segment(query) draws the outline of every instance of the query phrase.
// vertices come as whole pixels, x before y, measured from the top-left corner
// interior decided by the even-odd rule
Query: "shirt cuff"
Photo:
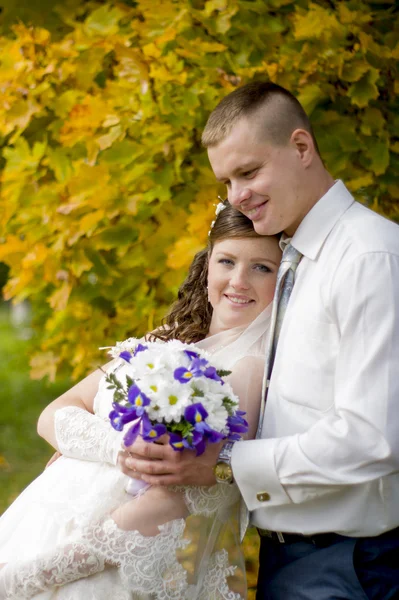
[[[234,479],[238,486],[246,504],[249,510],[252,511],[257,509],[292,503],[291,499],[285,491],[279,480],[274,463],[274,440],[261,439],[257,440],[241,441],[234,444],[232,451],[231,463]]]

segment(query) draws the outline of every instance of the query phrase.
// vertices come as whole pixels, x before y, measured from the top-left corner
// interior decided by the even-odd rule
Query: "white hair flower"
[[[222,201],[220,197],[219,195],[218,198],[220,201],[216,206],[215,212],[215,216],[218,217],[218,216],[227,206],[224,201]],[[216,220],[216,219],[211,222],[210,229],[208,232],[208,236],[210,236],[211,232],[215,224]]]
[[[226,208],[226,204],[222,203],[224,202],[219,202],[216,207],[215,211],[215,215],[217,216]]]

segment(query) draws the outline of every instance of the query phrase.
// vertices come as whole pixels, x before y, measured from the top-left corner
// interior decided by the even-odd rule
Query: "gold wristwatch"
[[[222,448],[219,454],[217,462],[214,468],[214,472],[217,482],[220,483],[230,484],[234,481],[232,468],[231,467],[231,455],[234,442],[227,442]]]

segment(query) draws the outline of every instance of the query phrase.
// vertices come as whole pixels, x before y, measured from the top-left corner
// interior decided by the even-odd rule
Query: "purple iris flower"
[[[184,350],[184,353],[189,357],[187,358],[193,359],[198,358],[199,355],[196,352],[188,350]]]
[[[204,421],[198,421],[194,426],[195,431],[196,431],[202,434],[202,435],[210,433],[212,430],[208,424]]]
[[[229,429],[230,434],[245,434],[248,430],[248,424],[246,420],[242,417],[243,411],[239,411],[234,415],[228,417],[227,421],[227,425]]]
[[[191,371],[193,372],[194,376],[199,377],[203,375],[204,374],[204,370],[203,369],[209,364],[207,360],[199,357],[192,360],[190,367]]]
[[[135,423],[129,428],[126,434],[123,439],[125,446],[129,446],[133,444],[139,434],[140,430],[141,423],[141,419],[137,419]]]
[[[129,406],[125,406],[117,402],[113,402],[112,405],[113,409],[119,413],[125,414],[130,413],[134,410],[135,410],[133,407]]]
[[[211,429],[207,437],[208,441],[211,443],[217,443],[224,439],[225,437],[225,435],[221,433]]]
[[[209,366],[211,367],[207,367],[204,372],[205,377],[206,377],[213,380],[218,381],[222,383],[222,385],[224,385],[224,381],[222,379],[217,373],[217,371],[215,367]]]
[[[203,436],[201,432],[194,430],[192,433],[192,445],[195,447],[199,445],[203,440]]]
[[[187,438],[183,438],[182,441],[183,447],[187,449],[192,450],[193,448],[194,447],[192,442],[189,442]]]
[[[191,370],[187,369],[184,367],[180,367],[174,370],[174,378],[181,383],[187,383],[191,380],[194,375]]]
[[[193,438],[191,442],[190,442],[185,438],[182,440],[184,448],[191,450],[195,450],[197,456],[201,455],[205,451],[206,445],[202,435],[200,435],[198,439],[194,442],[194,436]]]
[[[191,450],[195,449],[198,444],[200,444],[203,439],[203,436],[201,432],[193,430],[191,437],[191,441],[188,440],[188,438],[183,438],[183,443],[184,447]]]
[[[151,401],[149,397],[144,394],[136,384],[132,384],[128,390],[128,399],[133,408],[135,409],[137,416],[141,416],[145,411],[144,407],[149,405]]]
[[[126,362],[130,363],[131,357],[132,359],[132,354],[130,352],[126,351],[122,351],[119,355],[119,357],[126,361]]]
[[[207,411],[205,409],[201,403],[194,403],[186,408],[184,414],[185,419],[189,422],[195,426],[203,422],[208,415]]]
[[[170,433],[170,437],[169,442],[172,447],[175,451],[181,451],[184,449],[184,445],[182,436],[178,434],[174,433]]]
[[[157,424],[153,425],[147,415],[144,413],[142,417],[142,436],[145,441],[151,442],[155,441],[160,437],[167,432],[167,427],[163,424]]]
[[[114,429],[118,431],[122,431],[125,425],[130,422],[135,420],[137,417],[136,411],[132,408],[120,407],[114,403],[114,409],[109,414],[110,423]]]
[[[175,451],[181,451],[185,449],[191,450],[195,451],[197,456],[201,455],[205,451],[206,445],[202,434],[198,432],[194,431],[190,442],[187,438],[183,438],[180,434],[172,433],[170,435],[170,444]]]
[[[204,451],[206,446],[203,434],[201,432],[194,430],[192,437],[192,445],[194,450],[195,448],[196,454],[197,456],[201,455]]]
[[[197,457],[198,456],[200,456],[205,451],[206,445],[204,440],[201,440],[195,447]]]
[[[148,349],[148,346],[143,345],[139,343],[136,347],[134,351],[134,355],[135,357],[138,353]]]
[[[201,358],[200,359],[198,355],[193,358],[189,368],[181,367],[177,368],[174,372],[174,378],[181,383],[186,383],[194,377],[202,377],[205,373],[204,369],[206,368],[209,363],[206,359]],[[190,352],[193,356],[196,353]],[[188,351],[185,352],[188,354]]]

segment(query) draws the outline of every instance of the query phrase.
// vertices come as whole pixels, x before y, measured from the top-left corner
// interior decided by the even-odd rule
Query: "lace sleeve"
[[[116,465],[118,453],[121,449],[122,433],[114,430],[109,423],[98,416],[76,406],[67,406],[56,411],[54,419],[55,425],[55,433],[58,447],[61,453],[65,456],[84,460],[93,461],[104,462]]]

